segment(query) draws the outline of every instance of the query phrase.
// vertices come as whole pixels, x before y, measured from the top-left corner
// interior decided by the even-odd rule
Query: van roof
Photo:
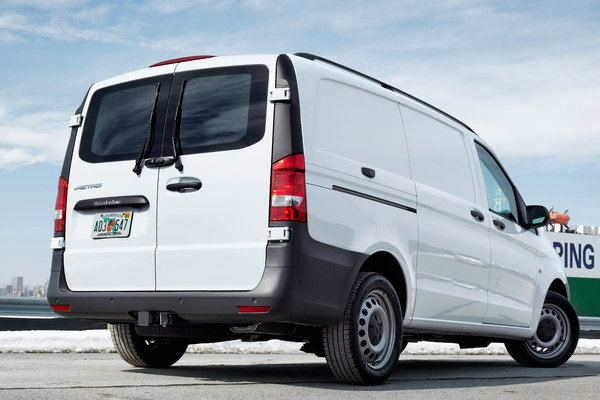
[[[474,134],[476,134],[469,126],[456,118],[432,105],[418,98],[403,91],[388,84],[378,80],[370,76],[325,58],[308,53],[295,53],[294,55],[310,60],[323,62],[366,79],[379,85],[384,88],[405,96],[441,114],[464,127]]]

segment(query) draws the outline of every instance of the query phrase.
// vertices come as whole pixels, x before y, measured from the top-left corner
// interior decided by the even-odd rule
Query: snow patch
[[[88,330],[86,331],[6,331],[0,332],[0,353],[103,353],[116,352],[108,330]],[[238,340],[207,344],[195,344],[188,347],[187,353],[208,354],[303,354],[300,350],[302,344],[275,340],[264,342],[243,342]],[[503,344],[493,343],[486,348],[460,349],[458,344],[429,342],[409,343],[403,354],[407,355],[502,355],[507,354]],[[600,339],[580,339],[575,354],[600,354]]]

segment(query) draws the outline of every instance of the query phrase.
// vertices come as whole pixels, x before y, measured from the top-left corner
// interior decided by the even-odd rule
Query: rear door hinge
[[[82,114],[78,114],[71,116],[69,119],[69,128],[78,127],[82,125],[83,118]]]
[[[64,237],[53,237],[51,240],[50,248],[53,249],[61,249],[65,248],[65,241]]]
[[[269,101],[273,103],[278,102],[287,102],[291,101],[291,93],[290,88],[275,88],[275,89],[269,92]]]
[[[268,240],[271,241],[289,241],[290,239],[290,228],[288,227],[270,227],[268,230]]]

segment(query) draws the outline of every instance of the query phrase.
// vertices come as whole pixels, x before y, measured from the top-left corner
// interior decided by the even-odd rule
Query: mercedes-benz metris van
[[[256,340],[280,339],[305,343],[302,350],[324,356],[333,374],[343,382],[374,385],[388,378],[407,342],[425,340],[456,342],[465,349],[502,341],[515,360],[529,366],[554,367],[568,360],[578,343],[578,317],[570,304],[568,284],[556,253],[537,228],[548,223],[548,212],[543,206],[527,206],[491,148],[466,125],[436,108],[385,83],[325,59],[305,53],[292,55],[202,56],[171,60],[93,84],[70,123],[71,135],[59,183],[48,302],[60,316],[108,321],[116,349],[125,361],[138,367],[166,367],[178,361],[189,344],[237,339]]]

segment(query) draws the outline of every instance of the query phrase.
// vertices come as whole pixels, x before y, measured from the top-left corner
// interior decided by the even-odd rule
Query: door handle
[[[481,212],[477,210],[471,210],[470,212],[472,217],[477,221],[479,222],[483,222],[485,219],[484,214]]]
[[[173,164],[174,164],[174,162],[172,158],[161,157],[157,157],[155,158],[147,159],[144,164],[146,167],[153,168],[157,168],[169,166]]]
[[[198,180],[198,181],[179,182],[167,184],[166,189],[170,191],[174,191],[182,193],[188,192],[195,191],[199,190],[202,186],[202,182]]]
[[[496,227],[498,229],[502,231],[506,228],[506,226],[502,221],[494,219],[493,222],[493,223]]]
[[[375,170],[370,168],[362,167],[361,170],[362,174],[367,177],[370,178],[374,178],[376,174]]]

